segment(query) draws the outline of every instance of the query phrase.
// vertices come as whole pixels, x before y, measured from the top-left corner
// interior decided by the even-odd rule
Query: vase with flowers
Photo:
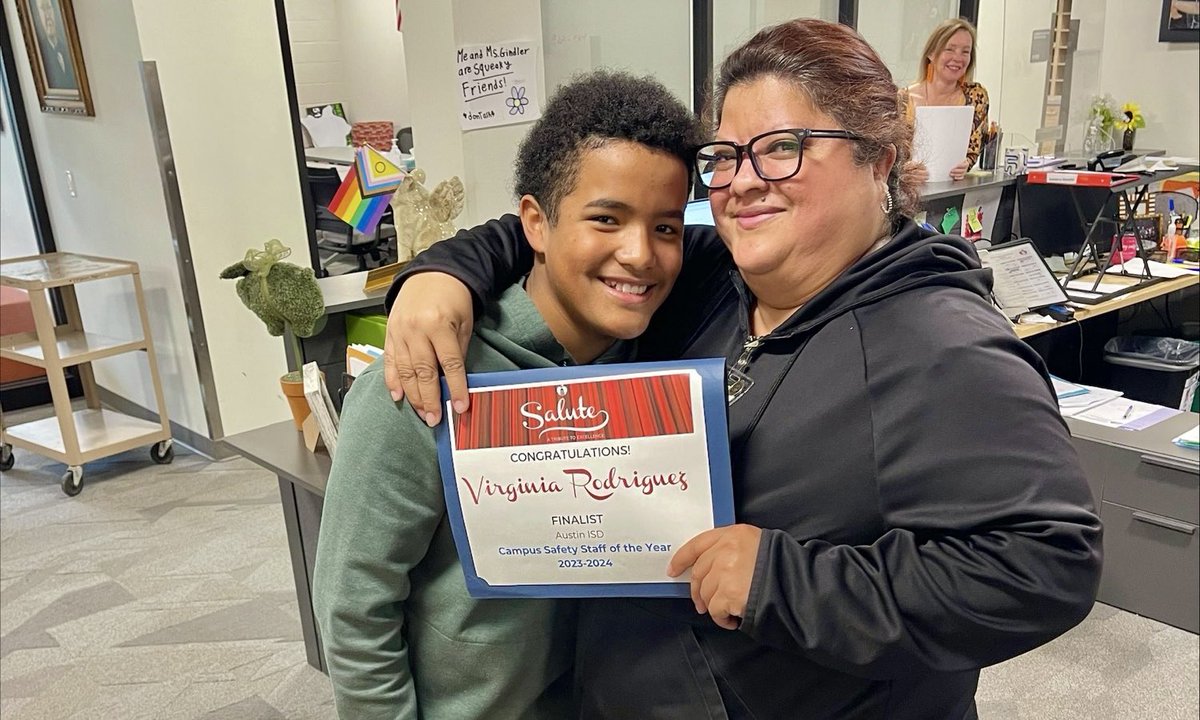
[[[1108,95],[1093,97],[1089,110],[1088,122],[1085,130],[1084,145],[1084,154],[1089,157],[1111,150],[1115,145],[1113,135],[1117,118],[1117,113],[1113,99]]]
[[[1134,146],[1136,130],[1145,127],[1144,118],[1137,103],[1127,102],[1121,107],[1121,115],[1115,120],[1115,126],[1123,131],[1122,140],[1122,149],[1127,152],[1132,151]]]

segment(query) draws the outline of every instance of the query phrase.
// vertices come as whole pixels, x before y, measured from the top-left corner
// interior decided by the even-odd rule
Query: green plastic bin
[[[386,333],[386,316],[382,314],[368,314],[348,313],[345,317],[347,344],[366,344],[382,349],[385,343]]]

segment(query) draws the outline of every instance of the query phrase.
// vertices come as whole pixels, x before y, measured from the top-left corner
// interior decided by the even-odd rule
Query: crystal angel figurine
[[[465,198],[464,186],[460,178],[454,176],[441,182],[431,191],[427,190],[424,184],[427,175],[420,168],[410,171],[391,199],[396,224],[398,261],[408,260],[434,243],[453,235],[457,229],[452,221],[462,212]]]

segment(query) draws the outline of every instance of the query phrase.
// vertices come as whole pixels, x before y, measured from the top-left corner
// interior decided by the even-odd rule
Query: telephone
[[[1112,172],[1126,161],[1123,150],[1118,149],[1104,152],[1087,161],[1087,166],[1088,170],[1095,171]]]

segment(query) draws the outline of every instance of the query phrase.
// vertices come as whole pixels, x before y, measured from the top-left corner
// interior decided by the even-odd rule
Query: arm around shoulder
[[[387,295],[385,305],[390,312],[401,285],[412,275],[423,272],[438,271],[454,276],[472,290],[478,309],[484,301],[495,298],[530,270],[533,262],[532,252],[526,240],[520,218],[513,214],[507,214],[473,228],[461,230],[451,238],[436,243],[415,257],[406,268],[396,275]]]

